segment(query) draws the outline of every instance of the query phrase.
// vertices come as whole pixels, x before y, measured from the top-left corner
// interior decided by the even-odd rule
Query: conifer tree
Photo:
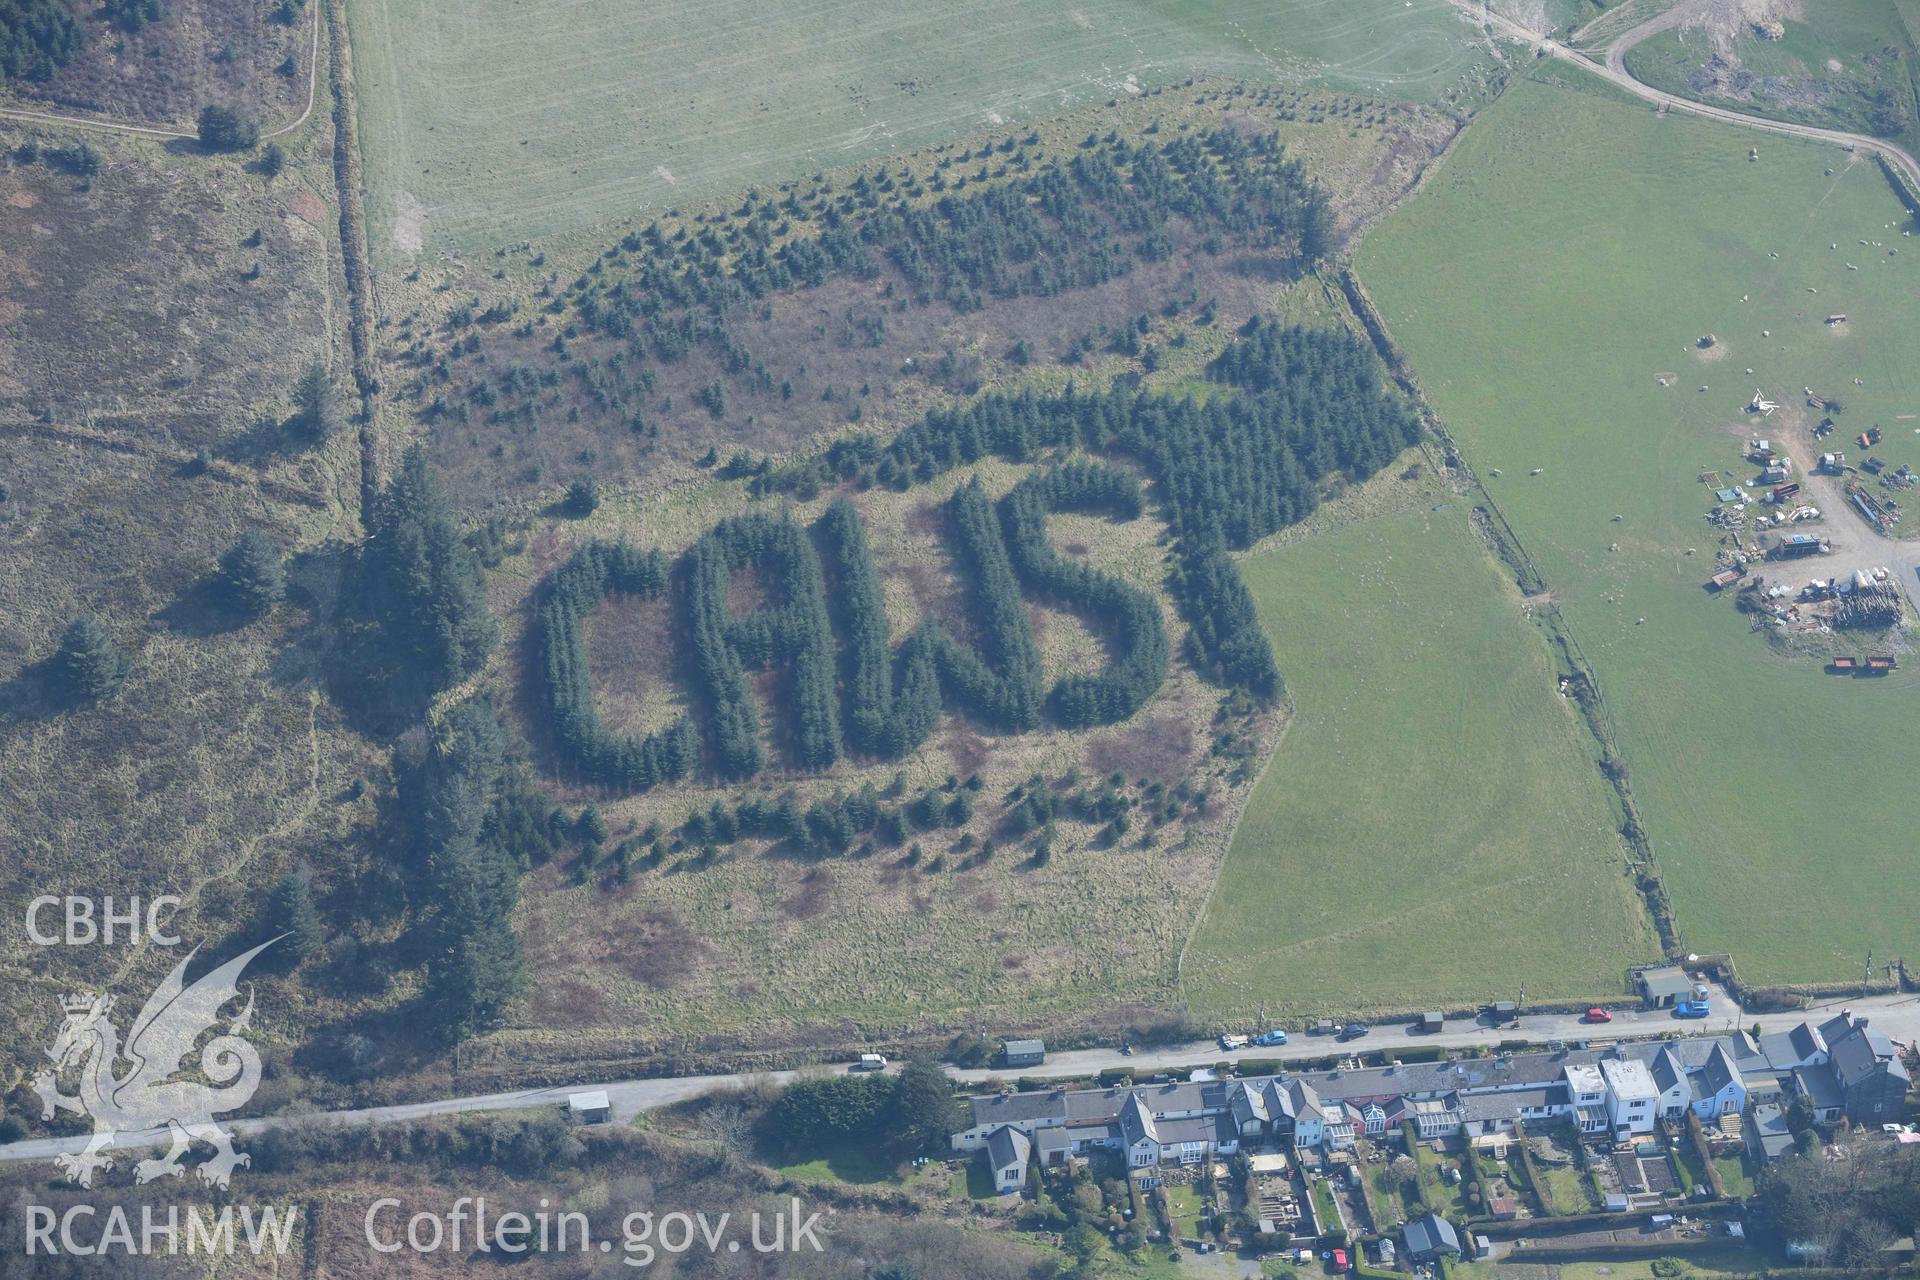
[[[525,989],[524,957],[510,924],[518,893],[518,864],[501,837],[500,804],[507,771],[505,738],[486,703],[474,699],[452,709],[436,729],[422,759],[403,773],[401,792],[411,823],[417,881],[416,920],[428,952],[426,1005],[442,1034],[456,1042],[496,1026],[506,1007]]]
[[[272,542],[256,531],[249,531],[241,536],[221,557],[218,578],[221,590],[232,607],[249,618],[258,618],[271,610],[285,599],[286,583],[282,554]]]
[[[306,367],[294,387],[293,396],[296,410],[294,421],[296,427],[304,436],[316,442],[324,442],[339,430],[344,419],[330,373],[323,362],[315,361]]]
[[[323,930],[306,878],[290,873],[279,881],[269,896],[264,914],[263,937],[279,939],[270,952],[284,970],[290,971],[303,963],[317,951],[323,940]]]
[[[365,694],[384,700],[390,710],[409,713],[424,707],[433,696],[479,671],[498,640],[498,629],[487,609],[482,574],[427,466],[424,452],[417,446],[407,453],[399,474],[375,502],[368,518],[369,536],[360,553],[353,588],[344,601],[353,612],[360,669],[370,678]]]
[[[71,704],[90,704],[106,699],[119,689],[127,673],[127,662],[102,624],[93,616],[83,616],[72,621],[66,630],[51,664],[51,676],[57,693]]]

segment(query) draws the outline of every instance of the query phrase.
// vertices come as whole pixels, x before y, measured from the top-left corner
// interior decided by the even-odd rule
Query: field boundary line
[[[1282,708],[1284,719],[1277,731],[1265,762],[1249,784],[1239,810],[1225,833],[1226,846],[1223,850],[1216,870],[1176,958],[1175,995],[1180,1004],[1191,1014],[1192,1006],[1186,995],[1184,984],[1184,964],[1192,944],[1205,919],[1222,878],[1234,837],[1251,804],[1252,796],[1271,769],[1296,718],[1294,704],[1289,693]]]
[[[1615,795],[1625,820],[1618,834],[1634,856],[1628,861],[1632,879],[1664,950],[1671,956],[1684,953],[1653,843],[1629,786],[1630,770],[1619,748],[1617,721],[1596,672],[1562,611],[1549,597],[1539,613],[1551,647],[1556,643],[1589,695],[1576,699],[1602,757],[1595,765],[1608,789]],[[1389,333],[1383,317],[1350,266],[1339,273],[1343,290],[1393,377],[1415,404],[1424,425],[1441,441],[1447,462],[1464,474],[1502,554],[1524,595],[1547,595],[1549,582],[1442,421],[1429,404],[1411,368]],[[1618,776],[1605,765],[1609,759],[1619,762]]]
[[[380,488],[376,394],[379,387],[373,349],[375,303],[363,199],[362,172],[353,95],[353,76],[345,0],[324,0],[328,16],[330,85],[333,96],[334,155],[333,164],[339,209],[339,230],[347,305],[351,367],[359,399],[360,501],[363,521]]]
[[[198,134],[154,125],[145,125],[114,121],[93,117],[6,107],[0,107],[0,117],[32,123],[45,123],[168,139],[195,139]],[[317,94],[317,64],[319,45],[320,18],[317,6],[310,22],[307,99],[304,109],[290,122],[260,136],[263,141],[283,136],[304,124],[312,114]]]

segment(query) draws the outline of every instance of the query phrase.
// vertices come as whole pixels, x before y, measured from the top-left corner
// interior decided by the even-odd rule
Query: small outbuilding
[[[1439,1215],[1431,1213],[1407,1223],[1403,1231],[1408,1259],[1416,1263],[1427,1263],[1439,1259],[1459,1256],[1461,1252],[1460,1240],[1457,1232],[1451,1223]]]
[[[1045,1046],[1041,1039],[1021,1039],[1004,1042],[1002,1054],[1004,1063],[1007,1068],[1022,1068],[1042,1065],[1045,1060]]]
[[[570,1118],[581,1124],[603,1124],[611,1122],[611,1107],[609,1095],[604,1089],[570,1094],[567,1099],[567,1108]]]
[[[1768,1102],[1755,1107],[1743,1123],[1743,1134],[1749,1154],[1756,1165],[1763,1165],[1768,1161],[1789,1153],[1794,1149],[1794,1139],[1781,1106]]]
[[[1637,975],[1644,1005],[1649,1008],[1670,1008],[1679,1001],[1689,999],[1694,995],[1695,980],[1678,966],[1661,966],[1643,970]]]

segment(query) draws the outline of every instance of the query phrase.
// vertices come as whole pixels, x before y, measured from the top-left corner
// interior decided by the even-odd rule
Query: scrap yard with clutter
[[[1898,542],[1904,511],[1901,495],[1920,484],[1920,475],[1910,460],[1895,464],[1880,456],[1891,442],[1878,424],[1837,441],[1842,402],[1818,394],[1803,388],[1808,410],[1820,415],[1799,441],[1750,433],[1736,462],[1703,468],[1696,478],[1713,500],[1703,517],[1716,539],[1712,566],[1702,585],[1709,594],[1730,596],[1739,609],[1754,616],[1754,629],[1785,639],[1816,639],[1823,642],[1798,647],[1827,658],[1827,669],[1836,674],[1876,676],[1895,671],[1912,617],[1911,584],[1902,580],[1900,561],[1912,562],[1912,551]],[[1750,421],[1771,419],[1781,404],[1757,388],[1742,411]],[[1827,315],[1828,326],[1845,326],[1845,313]],[[1695,345],[1710,348],[1718,339],[1708,334]],[[1872,651],[1862,655],[1841,650],[1863,646]]]

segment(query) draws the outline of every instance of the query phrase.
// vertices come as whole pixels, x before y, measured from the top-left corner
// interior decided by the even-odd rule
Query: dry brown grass
[[[289,205],[316,185],[296,168],[269,188],[231,163],[156,156],[136,145],[94,138],[105,165],[88,190],[41,165],[0,168],[0,477],[8,492],[0,512],[0,848],[0,896],[17,904],[36,894],[184,896],[179,930],[187,942],[218,941],[251,924],[271,883],[293,868],[312,868],[322,900],[355,877],[374,815],[371,798],[348,799],[352,781],[382,768],[374,750],[346,728],[319,684],[324,648],[313,621],[330,611],[338,560],[322,544],[350,532],[357,473],[350,438],[318,451],[280,447],[276,427],[299,364],[327,351],[330,323],[324,233]],[[0,940],[1,1079],[38,1052],[63,991],[120,978],[152,984],[176,958],[151,947],[33,948],[17,928]],[[291,601],[266,620],[242,626],[215,607],[206,578],[221,550],[250,529],[298,552]],[[125,688],[99,707],[60,711],[48,699],[40,667],[68,620],[97,613],[131,663]],[[262,1020],[270,1047],[298,1037],[302,1022],[327,1016],[324,1000]],[[257,249],[240,245],[255,227],[263,232]],[[257,260],[260,279],[239,278]]]
[[[902,763],[847,761],[819,776],[771,770],[745,787],[694,781],[632,797],[596,795],[616,843],[657,823],[670,832],[692,811],[756,793],[770,799],[791,788],[803,803],[868,785],[909,798],[952,777],[983,779],[969,828],[920,833],[921,862],[908,866],[897,848],[818,865],[763,841],[741,841],[696,870],[689,849],[623,883],[606,867],[583,886],[569,867],[528,879],[521,923],[535,985],[530,1017],[476,1049],[476,1068],[667,1050],[683,1043],[768,1044],[946,1026],[963,1016],[1058,1024],[1088,1009],[1171,1001],[1175,957],[1211,880],[1241,794],[1203,749],[1220,695],[1177,659],[1165,688],[1132,725],[1080,733],[996,734],[953,716],[921,751]],[[1214,800],[1150,835],[1142,813],[1131,836],[1113,848],[1095,848],[1096,829],[1063,819],[1049,865],[1030,863],[1032,838],[1005,844],[988,864],[962,869],[961,835],[985,841],[999,828],[1009,790],[1035,773],[1094,781],[1118,768],[1131,780],[1212,782]],[[905,637],[930,605],[957,607],[957,587],[940,504],[977,473],[994,495],[1010,489],[1031,467],[989,461],[903,493],[879,490],[855,496],[884,575],[894,638]],[[494,578],[496,608],[519,618],[533,558],[551,564],[586,537],[620,538],[677,551],[709,520],[748,505],[738,481],[643,501],[622,497],[588,519],[547,526]],[[1165,595],[1164,527],[1151,515],[1128,523],[1070,516],[1053,518],[1051,536],[1083,547],[1082,559]],[[685,662],[654,653],[628,666],[613,656],[631,621],[603,616],[593,625],[602,682],[620,687],[614,706],[630,720],[656,724],[687,696],[677,677]],[[1103,661],[1099,643],[1079,618],[1034,606],[1048,677]],[[781,504],[799,520],[816,519],[829,498]],[[1185,628],[1167,603],[1163,621],[1176,641]],[[778,702],[767,701],[764,718],[779,724]]]
[[[168,0],[166,17],[130,35],[94,17],[98,5],[75,3],[89,41],[80,55],[45,82],[13,81],[6,86],[6,94],[28,106],[68,108],[123,119],[188,128],[200,108],[210,102],[228,103],[253,113],[270,129],[295,117],[305,104],[312,11],[322,0],[310,0],[292,27],[268,19],[274,7],[258,0]],[[298,74],[288,77],[274,71],[291,53],[298,59]]]

